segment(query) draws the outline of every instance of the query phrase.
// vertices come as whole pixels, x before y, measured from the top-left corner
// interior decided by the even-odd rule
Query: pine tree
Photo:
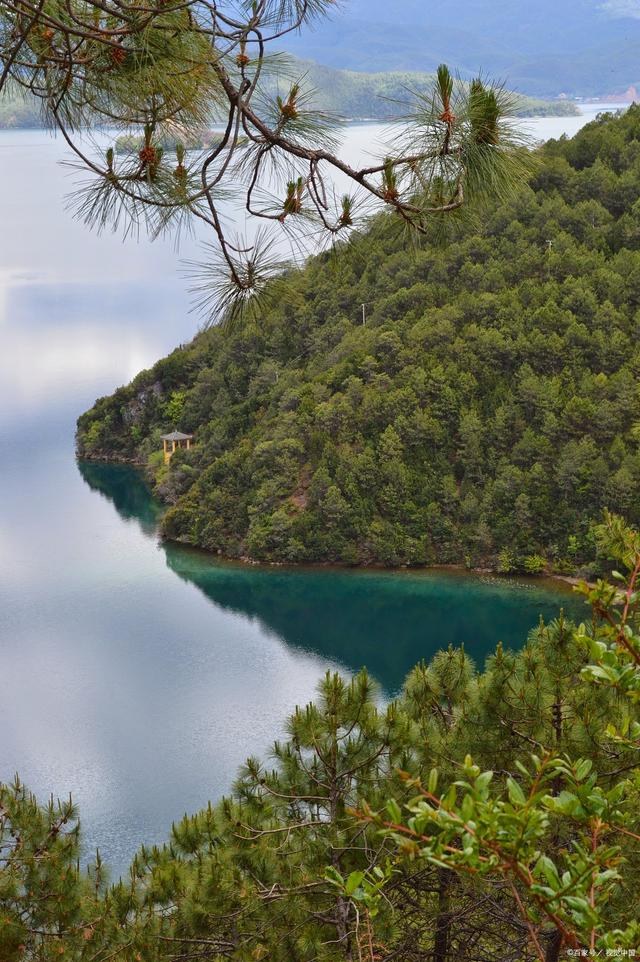
[[[382,962],[403,957],[407,962],[510,959],[555,962],[568,947],[594,959],[605,950],[635,948],[640,938],[634,901],[640,879],[640,808],[638,772],[640,677],[639,593],[640,537],[611,515],[597,536],[624,574],[582,589],[593,609],[593,619],[575,627],[563,617],[535,629],[519,654],[498,648],[481,673],[462,649],[450,648],[412,671],[399,698],[386,706],[365,671],[350,680],[327,674],[313,703],[295,711],[268,764],[249,758],[230,797],[174,825],[166,846],[141,847],[126,877],[110,885],[99,857],[85,872],[79,871],[79,826],[72,802],[39,804],[19,782],[0,790],[0,957],[8,961],[65,959],[77,962],[175,962],[193,959],[290,962]]]
[[[403,815],[396,800],[388,803],[383,814],[365,807],[366,823],[378,824],[404,855],[431,867],[440,881],[432,952],[444,958],[459,935],[458,923],[473,892],[482,897],[470,910],[480,956],[490,958],[495,944],[514,946],[517,957],[533,957],[545,962],[558,959],[564,946],[594,959],[608,949],[635,949],[640,933],[632,897],[639,875],[640,808],[638,794],[640,730],[636,706],[640,698],[640,635],[638,579],[640,575],[640,537],[617,518],[608,514],[599,531],[601,545],[626,573],[614,573],[620,588],[601,580],[595,587],[581,586],[595,613],[591,625],[569,626],[563,617],[534,631],[524,651],[516,656],[499,649],[478,681],[472,712],[463,719],[459,744],[475,749],[479,759],[492,759],[492,769],[482,770],[468,753],[463,761],[458,754],[455,780],[451,779],[449,766],[405,777],[414,795]],[[433,918],[433,907],[427,907],[427,918]]]

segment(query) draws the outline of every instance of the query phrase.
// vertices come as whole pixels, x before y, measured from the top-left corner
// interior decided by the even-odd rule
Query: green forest
[[[416,248],[399,229],[397,216],[382,214],[347,244],[311,259],[303,269],[291,269],[259,322],[207,330],[81,416],[78,423],[79,457],[131,460],[143,464],[168,508],[162,524],[166,536],[228,556],[274,561],[396,565],[461,564],[527,571],[592,572],[596,559],[593,530],[606,507],[640,524],[637,493],[640,480],[640,202],[640,107],[631,107],[622,117],[602,116],[570,140],[551,141],[538,152],[536,173],[507,201],[481,210],[475,226]],[[162,464],[160,435],[175,428],[195,435],[194,448],[174,455],[170,468]]]

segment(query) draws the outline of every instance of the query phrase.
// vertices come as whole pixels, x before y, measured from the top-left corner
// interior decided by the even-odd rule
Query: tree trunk
[[[450,935],[451,915],[449,910],[450,906],[450,889],[453,879],[453,873],[445,869],[438,869],[438,911],[435,928],[433,958],[433,962],[447,962],[449,955]]]
[[[558,930],[557,930],[550,936],[545,953],[545,962],[558,962],[559,956],[563,941],[562,933]]]

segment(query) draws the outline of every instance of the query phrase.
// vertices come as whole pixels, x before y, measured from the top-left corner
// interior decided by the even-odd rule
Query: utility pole
[[[366,323],[366,306],[364,303],[361,305],[362,311],[362,324],[365,325]]]

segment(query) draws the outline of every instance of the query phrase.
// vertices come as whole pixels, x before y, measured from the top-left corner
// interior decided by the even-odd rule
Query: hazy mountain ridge
[[[395,17],[390,17],[389,5],[377,1],[349,0],[331,18],[319,22],[314,28],[288,40],[288,48],[297,55],[336,67],[369,71],[392,70],[432,70],[442,61],[448,62],[466,78],[481,71],[504,80],[508,87],[539,96],[552,97],[564,92],[572,95],[595,96],[622,91],[640,82],[640,5],[616,0],[606,5],[583,0],[542,0],[535,4],[506,0],[489,5],[483,0],[436,0],[426,5],[408,0],[396,4]]]

